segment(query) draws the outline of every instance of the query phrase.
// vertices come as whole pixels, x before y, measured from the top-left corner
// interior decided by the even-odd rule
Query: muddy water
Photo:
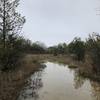
[[[47,66],[43,69],[42,69],[31,76],[27,81],[28,81],[27,83],[22,90],[18,99],[19,100],[100,100],[100,83],[92,81],[88,80],[90,79],[85,79],[77,74],[77,69],[69,69],[67,65],[63,65],[55,63],[48,62],[44,64]]]

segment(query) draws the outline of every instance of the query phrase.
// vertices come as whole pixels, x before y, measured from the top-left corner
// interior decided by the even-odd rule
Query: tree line
[[[68,44],[64,43],[63,44],[59,44],[56,46],[49,47],[47,50],[48,50],[47,52],[56,56],[59,54],[70,56],[73,56],[71,57],[75,59],[73,60],[81,61],[85,62],[86,59],[89,60],[88,58],[90,58],[92,61],[92,65],[95,70],[100,72],[100,35],[97,33],[93,33],[87,37],[85,41],[82,41],[81,38],[77,37],[74,38],[73,41]]]
[[[100,65],[100,60],[99,62],[100,58],[100,35],[97,33],[93,33],[87,37],[86,40],[83,41],[81,38],[77,37],[74,38],[72,42],[71,40],[71,42],[67,44],[68,43],[59,43],[59,44],[54,46],[46,47],[44,43],[39,42],[35,42],[33,43],[29,40],[22,39],[21,43],[22,41],[23,46],[19,47],[21,48],[20,49],[22,48],[20,47],[24,47],[22,49],[24,53],[39,54],[51,54],[55,56],[60,55],[58,54],[63,55],[72,56],[75,60],[79,61],[83,61],[84,62],[86,58],[86,56],[88,56],[92,59],[94,67],[95,65],[98,66]]]
[[[46,47],[43,43],[39,42],[31,43],[31,42],[30,40],[29,45],[26,45],[24,49],[26,51],[29,53],[36,54],[51,54],[55,56],[60,55],[62,55],[71,56],[74,60],[79,61],[85,62],[86,58],[88,60],[89,57],[92,61],[92,64],[96,70],[100,71],[100,66],[99,68],[100,64],[100,35],[97,33],[93,33],[89,35],[84,41],[80,38],[79,37],[75,37],[69,44],[65,43],[61,43],[55,46]],[[27,42],[26,44],[28,44]]]
[[[99,64],[100,66],[100,35],[96,33],[94,33],[88,36],[88,38],[84,41],[81,40],[81,38],[77,37],[74,38],[73,41],[68,44],[66,43],[61,43],[55,46],[46,47],[44,43],[38,42],[34,42],[33,44],[30,40],[26,39],[20,35],[21,31],[26,20],[25,21],[25,17],[20,14],[17,10],[18,5],[20,0],[0,0],[0,69],[4,70],[14,68],[20,63],[20,60],[24,55],[29,53],[34,54],[52,54],[55,56],[59,55],[57,54],[65,55],[69,55],[73,56],[74,59],[80,61],[85,61],[85,59],[86,55],[90,56],[93,62],[93,65],[98,67],[100,71],[100,69]]]

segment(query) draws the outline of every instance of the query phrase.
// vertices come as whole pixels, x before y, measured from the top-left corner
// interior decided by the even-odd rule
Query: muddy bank
[[[41,63],[45,61],[58,62],[56,63],[63,64],[72,65],[77,66],[80,75],[81,73],[83,77],[84,76],[90,78],[94,78],[94,80],[96,80],[100,79],[100,77],[97,76],[99,75],[95,75],[93,71],[93,69],[91,65],[91,61],[92,60],[88,59],[87,58],[85,62],[80,62],[73,60],[70,56],[66,55],[60,55],[56,56],[50,55],[46,54],[48,55],[27,55],[22,61],[22,65],[18,67],[15,71],[7,72],[3,73],[5,72],[0,72],[0,76],[3,76],[1,77],[0,78],[0,100],[17,100],[18,94],[19,96],[20,91],[22,88],[26,83],[27,78],[41,67]]]
[[[17,100],[17,98],[23,85],[25,85],[25,82],[28,77],[29,76],[41,67],[41,64],[38,62],[34,62],[34,59],[30,56],[26,56],[22,61],[21,67],[20,65],[15,71],[7,72],[0,72],[0,77],[1,75],[0,80],[0,100]]]

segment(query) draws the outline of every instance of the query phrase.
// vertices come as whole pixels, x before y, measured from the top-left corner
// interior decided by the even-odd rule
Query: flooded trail
[[[34,73],[27,81],[28,81],[26,85],[24,87],[20,93],[18,100],[100,100],[100,84],[96,82],[92,81],[88,80],[90,79],[85,79],[77,74],[77,69],[69,69],[67,65],[63,65],[56,63],[50,62],[45,63],[46,67],[45,68],[40,70],[40,71]]]

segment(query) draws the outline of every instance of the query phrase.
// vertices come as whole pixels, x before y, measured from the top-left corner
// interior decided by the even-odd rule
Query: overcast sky
[[[83,40],[89,33],[96,32],[100,32],[100,14],[99,16],[95,14],[99,14],[100,12],[95,10],[100,9],[100,0],[21,0],[20,2],[20,6],[19,6],[21,14],[25,16],[26,16],[26,22],[23,29],[23,35],[27,38],[28,38],[34,42],[35,41],[39,41],[43,42],[47,45],[54,45],[60,42],[69,42],[73,40],[73,38],[77,36],[82,37]]]

